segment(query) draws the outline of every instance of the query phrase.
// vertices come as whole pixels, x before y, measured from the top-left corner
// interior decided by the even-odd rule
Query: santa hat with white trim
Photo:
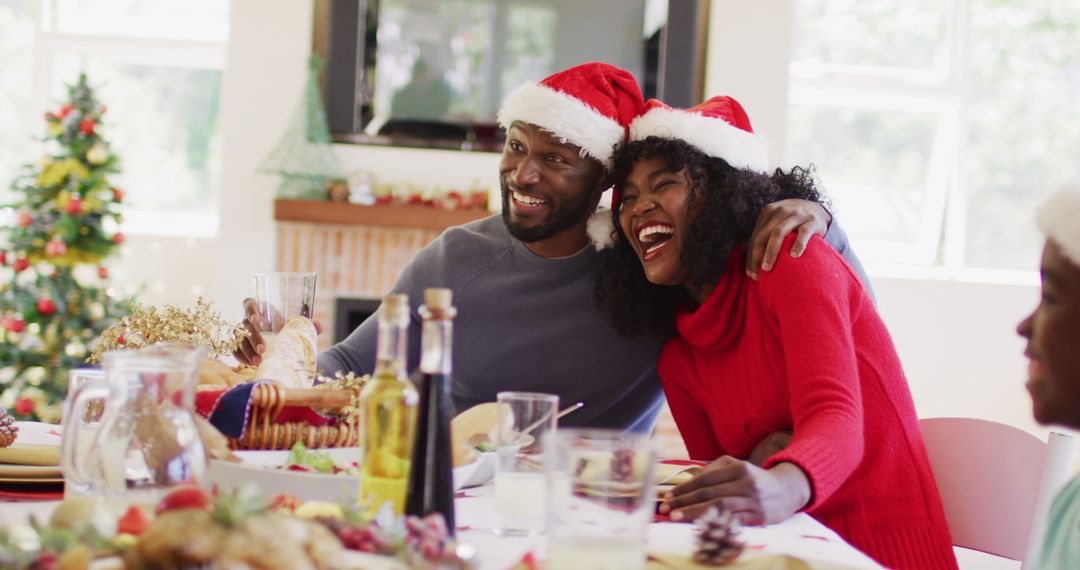
[[[767,146],[763,139],[755,134],[745,111],[736,99],[726,96],[715,96],[704,102],[684,110],[674,109],[657,100],[650,100],[646,105],[645,111],[631,123],[629,141],[643,140],[651,136],[667,139],[683,140],[708,156],[722,159],[735,169],[745,169],[764,173],[768,166]]]
[[[1080,185],[1071,185],[1063,188],[1052,194],[1040,207],[1037,214],[1037,222],[1041,230],[1060,247],[1065,256],[1073,263],[1080,266],[1080,212]]]
[[[570,143],[580,147],[583,154],[599,161],[610,172],[615,148],[625,142],[630,121],[640,114],[645,104],[637,82],[631,73],[607,63],[593,62],[579,65],[556,73],[537,83],[528,83],[517,88],[508,95],[498,113],[498,123],[507,130],[515,120],[535,125]]]
[[[742,106],[733,98],[726,96],[717,96],[687,109],[675,109],[654,98],[646,103],[644,112],[631,122],[628,142],[641,141],[651,137],[673,140],[682,140],[708,156],[722,159],[733,168],[765,173],[768,167],[767,146],[764,140],[754,133],[748,117]],[[613,243],[608,228],[616,222],[613,218],[605,227],[599,219],[590,221],[589,231],[595,247],[600,251]],[[621,189],[616,186],[612,192],[613,217],[620,201]]]

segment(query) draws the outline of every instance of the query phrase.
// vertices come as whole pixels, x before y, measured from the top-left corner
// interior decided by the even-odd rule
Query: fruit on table
[[[150,525],[152,521],[142,508],[137,505],[132,505],[117,521],[117,533],[137,536],[143,533]]]
[[[167,494],[158,504],[156,508],[156,514],[161,514],[169,511],[189,509],[209,510],[212,506],[213,502],[212,497],[204,489],[194,486],[183,486],[175,489]]]

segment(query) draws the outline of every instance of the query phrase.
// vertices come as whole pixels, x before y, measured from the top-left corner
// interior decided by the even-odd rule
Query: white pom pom
[[[606,249],[612,246],[614,242],[614,226],[611,209],[605,208],[599,208],[591,214],[587,224],[587,232],[596,250],[599,251]]]
[[[1069,259],[1075,264],[1080,265],[1080,186],[1073,185],[1059,190],[1049,197],[1040,208],[1037,215],[1037,220],[1040,227],[1047,235],[1055,241]]]

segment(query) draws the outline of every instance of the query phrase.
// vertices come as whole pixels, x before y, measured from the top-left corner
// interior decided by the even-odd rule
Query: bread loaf
[[[255,379],[275,381],[286,387],[295,388],[305,388],[313,386],[316,370],[316,329],[309,319],[302,317],[294,317],[285,324],[263,354],[261,362],[255,374]]]

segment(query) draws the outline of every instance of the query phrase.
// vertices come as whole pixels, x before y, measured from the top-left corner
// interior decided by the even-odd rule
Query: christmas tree
[[[0,282],[0,408],[13,409],[17,418],[57,422],[66,392],[68,371],[83,364],[96,337],[125,312],[126,302],[108,293],[108,269],[102,264],[124,239],[123,234],[109,230],[107,223],[120,222],[119,204],[123,201],[124,191],[109,184],[108,176],[119,171],[118,159],[101,133],[106,107],[98,102],[83,73],[76,84],[68,87],[69,101],[46,115],[45,153],[37,164],[28,164],[11,186],[20,196],[18,203],[6,205],[16,212],[15,225],[0,229],[6,235],[0,254],[0,266],[6,266],[7,279]]]

